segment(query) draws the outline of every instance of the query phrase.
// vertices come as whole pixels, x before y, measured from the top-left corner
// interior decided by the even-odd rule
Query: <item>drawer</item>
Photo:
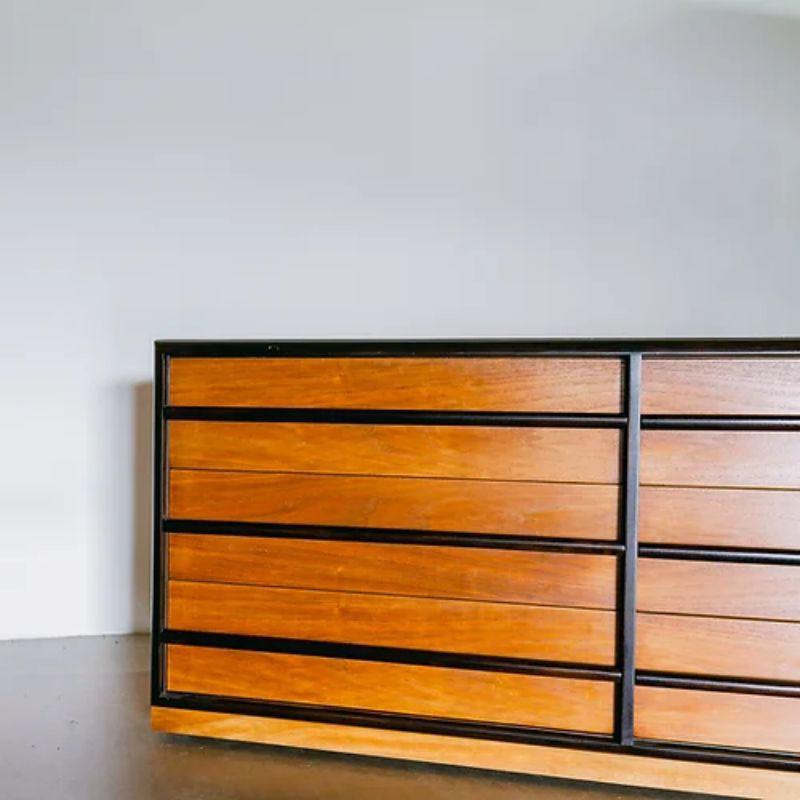
[[[642,410],[644,414],[687,415],[800,415],[800,360],[795,358],[772,358],[644,359],[642,382]]]
[[[218,695],[236,698],[328,706],[463,720],[607,733],[612,731],[613,684],[606,682],[376,662],[287,654],[169,645],[167,649],[167,686],[170,691]]]
[[[616,556],[500,550],[466,547],[453,547],[338,541],[222,536],[207,534],[170,534],[168,555],[169,577],[176,580],[206,581],[381,594],[611,609],[616,606]]]
[[[582,358],[187,358],[172,357],[169,370],[169,404],[181,406],[217,406],[516,412],[619,413],[622,406],[622,362],[618,359]]]
[[[618,486],[572,484],[365,477],[180,470],[169,471],[168,517],[178,519],[345,526],[467,532],[615,540],[619,525],[619,490]]]
[[[545,428],[266,423],[233,423],[176,421],[169,423],[169,515],[175,518],[513,534],[612,539],[618,534],[620,433],[614,430]]]
[[[636,652],[636,667],[640,670],[771,681],[800,681],[800,623],[676,615],[639,613],[637,617]]]
[[[727,548],[788,549],[800,549],[800,492],[792,490],[761,491],[744,489],[720,489],[685,487],[660,487],[650,486],[640,488],[640,505],[639,538],[644,543],[666,543]]]
[[[634,734],[637,738],[676,741],[687,743],[794,752],[800,751],[800,698],[793,698],[748,694],[639,686],[635,690]]]
[[[468,426],[371,425],[311,423],[265,423],[174,421],[169,423],[169,463],[172,468],[190,469],[243,470],[462,479],[574,482],[611,484],[619,481],[620,431],[601,429],[537,428],[511,428]]]
[[[648,430],[642,433],[641,484],[662,485],[740,488],[800,489],[800,433],[769,431],[702,431]]]
[[[178,630],[290,638],[461,653],[604,665],[615,663],[615,614],[611,611],[427,598],[196,582],[170,580],[167,588],[168,627]]]
[[[637,603],[638,611],[696,615],[725,616],[754,619],[800,621],[800,568],[796,566],[710,562],[651,558],[639,558]]]

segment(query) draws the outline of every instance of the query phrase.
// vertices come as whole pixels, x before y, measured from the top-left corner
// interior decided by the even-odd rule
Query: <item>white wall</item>
[[[304,337],[798,335],[800,224],[800,20],[789,3],[472,0],[325,1],[8,0],[0,5],[0,351],[3,435],[0,474],[0,637],[75,635],[147,628],[151,342],[160,337]]]

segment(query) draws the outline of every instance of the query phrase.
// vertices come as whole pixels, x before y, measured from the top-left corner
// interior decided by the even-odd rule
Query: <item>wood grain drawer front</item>
[[[169,516],[174,519],[185,519],[430,530],[615,540],[619,521],[619,489],[615,486],[429,479],[385,478],[181,470],[171,470],[169,478]]]
[[[772,681],[800,681],[800,623],[639,613],[637,617],[636,660],[637,669],[644,670]]]
[[[606,733],[612,731],[613,684],[595,681],[351,660],[322,657],[169,645],[167,651],[167,686],[170,691],[220,695],[238,698],[330,706],[425,716]]]
[[[169,424],[169,463],[172,468],[271,471],[334,474],[497,480],[551,481],[591,483],[617,483],[619,479],[620,432],[606,429],[528,428],[335,424],[315,423],[264,423],[173,421]]]
[[[168,627],[179,630],[304,639],[369,645],[602,665],[614,664],[615,612],[502,603],[389,596],[171,580],[168,586]]]
[[[519,428],[282,423],[234,423],[174,421],[169,424],[169,515],[174,518],[353,526],[614,539],[618,533],[620,432],[606,429]]]
[[[187,358],[174,357],[170,360],[169,403],[182,406],[213,406],[528,412],[618,413],[621,409],[622,387],[622,363],[620,359],[570,358]]]
[[[643,611],[682,614],[738,617],[755,619],[800,621],[800,567],[793,566],[710,562],[648,558],[641,558],[638,567],[638,610]]]
[[[638,686],[635,691],[635,735],[640,738],[779,751],[800,752],[800,698],[792,698],[747,694]]]
[[[209,581],[352,592],[609,609],[615,608],[616,576],[616,556],[513,551],[463,547],[439,547],[358,542],[222,536],[203,534],[170,534],[168,559],[170,579],[193,581]]]
[[[643,359],[642,406],[643,414],[688,415],[800,415],[800,358],[774,358]]]
[[[642,487],[640,491],[640,514],[639,531],[640,541],[647,543],[667,543],[716,547],[775,549],[800,549],[800,492],[791,490],[760,491],[744,489],[677,488],[671,487]]]
[[[642,433],[641,482],[648,485],[699,486],[710,487],[800,489],[800,433],[769,431],[695,431],[649,430]]]

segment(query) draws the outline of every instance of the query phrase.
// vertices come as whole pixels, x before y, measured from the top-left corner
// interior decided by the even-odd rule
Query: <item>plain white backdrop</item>
[[[0,468],[0,637],[80,635],[148,628],[150,401],[153,338],[800,335],[800,18],[790,2],[447,0],[283,0],[169,1],[7,0],[0,5],[0,342],[2,437]]]

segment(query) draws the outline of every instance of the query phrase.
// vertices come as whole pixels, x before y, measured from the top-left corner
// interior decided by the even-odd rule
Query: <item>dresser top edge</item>
[[[684,354],[691,355],[760,355],[769,354],[800,355],[800,338],[679,338],[659,339],[563,338],[547,339],[499,338],[432,339],[293,339],[275,340],[241,339],[161,339],[154,342],[156,354],[184,357],[343,357],[351,356],[372,357],[500,356],[583,355],[623,356],[632,353],[644,353],[652,355]]]

